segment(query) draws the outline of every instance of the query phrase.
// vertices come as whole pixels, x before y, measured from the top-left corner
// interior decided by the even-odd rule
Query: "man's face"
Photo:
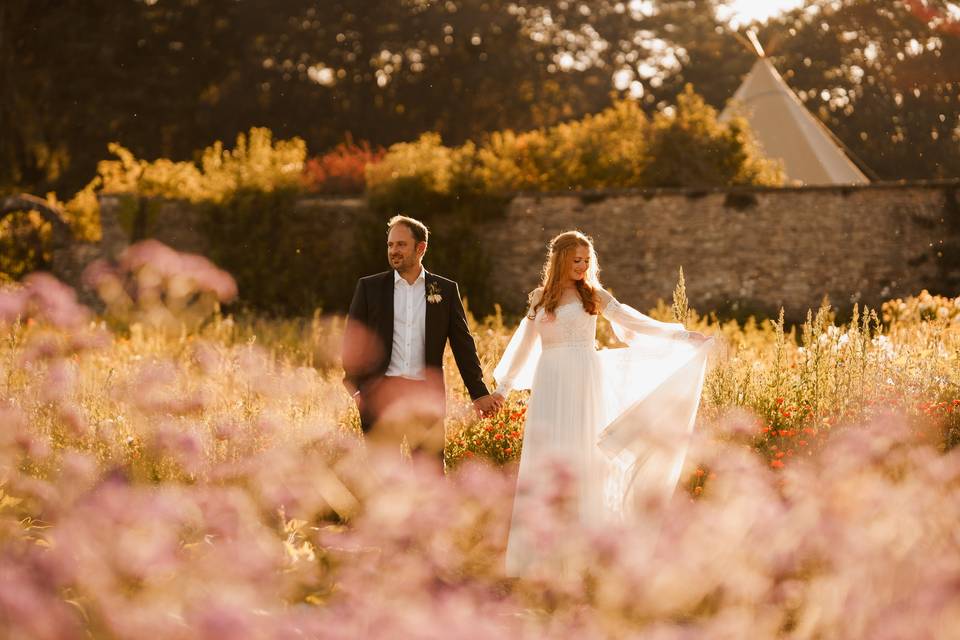
[[[417,243],[411,229],[404,224],[397,224],[389,231],[387,243],[388,260],[392,268],[400,272],[404,272],[415,268],[425,251],[426,247],[426,242]]]

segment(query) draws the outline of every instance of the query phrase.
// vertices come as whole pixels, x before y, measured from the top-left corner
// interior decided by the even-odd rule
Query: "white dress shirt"
[[[394,307],[393,342],[390,362],[385,375],[420,380],[425,380],[425,318],[426,310],[425,277],[426,271],[421,267],[420,273],[414,283],[410,284],[394,270]]]

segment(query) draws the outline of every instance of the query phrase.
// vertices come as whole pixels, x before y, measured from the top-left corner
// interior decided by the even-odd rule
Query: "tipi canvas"
[[[826,126],[811,114],[788,86],[767,58],[760,57],[720,116],[721,121],[727,121],[734,115],[742,115],[748,122],[756,139],[768,157],[782,160],[788,182],[810,185],[865,184],[870,181],[849,158]]]

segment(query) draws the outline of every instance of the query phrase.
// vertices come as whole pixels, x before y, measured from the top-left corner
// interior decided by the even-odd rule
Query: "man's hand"
[[[482,415],[494,413],[502,406],[503,398],[498,394],[481,396],[473,401],[476,410]]]

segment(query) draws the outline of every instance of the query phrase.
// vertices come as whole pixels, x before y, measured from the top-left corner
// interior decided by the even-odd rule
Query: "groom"
[[[497,410],[503,400],[490,395],[484,383],[474,340],[469,331],[457,283],[424,270],[421,261],[427,249],[429,232],[423,222],[399,214],[388,221],[387,256],[392,270],[362,278],[358,281],[349,310],[343,344],[344,383],[358,405],[363,432],[372,440],[397,445],[402,436],[406,436],[411,449],[437,454],[443,463],[445,396],[442,363],[445,345],[449,340],[458,369],[476,408],[482,414]]]

